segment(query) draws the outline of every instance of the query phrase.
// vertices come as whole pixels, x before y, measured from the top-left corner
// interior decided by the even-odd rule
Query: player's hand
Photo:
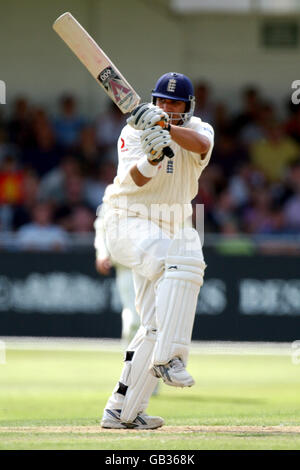
[[[108,257],[109,258],[100,259],[96,259],[96,268],[98,272],[104,275],[108,275],[112,266],[112,264],[110,258]]]
[[[149,161],[155,161],[163,156],[163,149],[168,146],[169,146],[171,142],[171,138],[170,134],[167,130],[163,129],[159,126],[155,126],[148,129],[144,130],[141,136],[141,145],[144,152],[146,154]]]
[[[169,121],[169,117],[168,114],[158,107],[150,103],[142,103],[134,109],[131,115],[127,120],[127,124],[138,130],[144,130],[151,127],[155,126],[159,122],[161,123],[162,127],[167,126]]]

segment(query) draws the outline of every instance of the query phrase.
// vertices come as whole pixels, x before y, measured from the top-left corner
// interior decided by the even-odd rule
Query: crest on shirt
[[[173,160],[169,159],[167,163],[166,173],[171,174],[173,174]]]

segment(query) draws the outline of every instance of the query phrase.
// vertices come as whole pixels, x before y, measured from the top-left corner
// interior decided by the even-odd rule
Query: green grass
[[[300,425],[300,366],[293,365],[289,356],[267,356],[191,355],[188,368],[196,380],[196,385],[189,389],[178,389],[162,385],[159,395],[151,398],[148,413],[163,416],[166,422],[165,431],[121,432],[85,432],[36,432],[36,426],[98,426],[106,401],[119,377],[122,365],[122,353],[115,352],[33,351],[7,350],[7,364],[0,366],[0,449],[165,449],[169,450],[208,449],[300,449],[300,434],[264,434],[257,432],[227,434],[217,433],[168,431],[167,426],[234,425],[268,426],[273,425]],[[7,432],[3,427],[32,426],[31,432]]]
[[[300,437],[287,435],[270,436],[248,435],[234,435],[230,436],[223,434],[211,434],[197,433],[197,435],[191,435],[183,436],[179,433],[175,434],[166,434],[157,438],[153,432],[149,433],[142,432],[141,434],[129,437],[121,434],[114,434],[114,437],[102,435],[86,435],[83,433],[79,435],[62,434],[60,435],[48,433],[47,435],[26,435],[26,437],[21,437],[17,433],[13,435],[0,435],[1,442],[0,449],[13,450],[62,450],[66,449],[71,450],[169,450],[264,450],[294,450],[300,448]]]

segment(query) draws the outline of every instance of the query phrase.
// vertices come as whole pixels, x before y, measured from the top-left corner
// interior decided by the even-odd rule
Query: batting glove
[[[164,148],[170,145],[171,141],[171,137],[168,131],[163,129],[159,126],[155,126],[147,129],[141,134],[141,145],[144,152],[147,156],[148,160],[153,161],[160,161],[164,158],[163,151]]]
[[[144,130],[150,128],[154,126],[161,121],[163,125],[162,127],[168,126],[169,118],[168,114],[161,110],[159,107],[149,103],[143,103],[135,108],[131,115],[127,120],[127,124],[128,124],[137,130]]]

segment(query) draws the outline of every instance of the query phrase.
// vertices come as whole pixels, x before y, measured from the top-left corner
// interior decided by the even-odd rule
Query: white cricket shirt
[[[175,222],[179,224],[191,216],[192,212],[191,202],[198,192],[198,181],[200,176],[210,159],[214,143],[214,132],[211,125],[203,122],[197,117],[193,117],[184,125],[209,138],[211,146],[204,159],[198,154],[185,150],[172,140],[171,146],[175,156],[171,159],[166,157],[159,165],[158,173],[147,183],[141,187],[137,186],[130,175],[130,170],[144,154],[140,144],[140,136],[142,132],[134,129],[128,125],[124,126],[118,141],[118,156],[119,160],[117,174],[112,184],[107,187],[103,200],[108,206],[127,216],[137,216],[151,219],[157,223],[169,225],[170,221],[170,211],[168,216],[168,207],[172,212],[171,218],[176,218]]]

